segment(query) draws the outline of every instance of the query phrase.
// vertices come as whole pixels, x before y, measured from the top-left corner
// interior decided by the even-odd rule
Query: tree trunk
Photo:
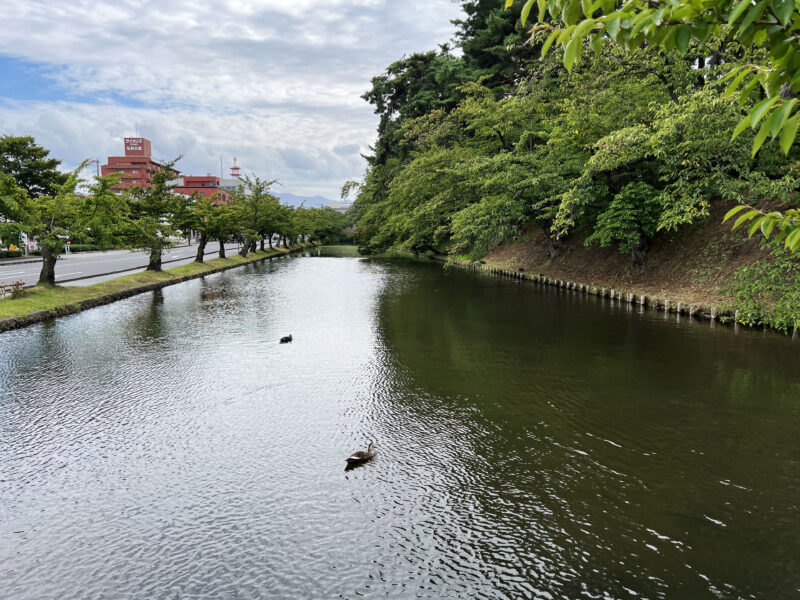
[[[643,264],[649,245],[649,240],[645,235],[640,233],[638,244],[632,249],[631,254],[633,265],[634,267],[638,267]]]
[[[162,248],[159,246],[151,249],[149,257],[149,262],[146,270],[160,272],[162,269]]]
[[[201,234],[199,241],[195,262],[202,263],[204,262],[204,254],[206,245],[208,240],[205,234]]]
[[[270,233],[267,238],[270,250],[273,250],[272,239],[273,235],[274,234]]]
[[[225,244],[226,238],[220,238],[219,241],[219,257],[224,259],[225,257],[226,259],[225,250]]]
[[[551,257],[555,256],[558,251],[560,244],[558,238],[548,237],[548,246],[547,257]]]
[[[241,248],[239,251],[239,255],[243,257],[246,257],[250,247],[250,242],[249,238],[246,238],[242,244]]]
[[[251,252],[255,253],[257,248],[257,242],[256,238],[252,238],[254,239],[250,240],[250,252]]]
[[[285,235],[283,235],[282,238],[282,245],[286,248],[288,248],[287,240]]]
[[[51,249],[46,245],[41,245],[42,263],[42,267],[39,278],[38,284],[55,285],[55,265],[58,257],[58,253],[53,253]]]
[[[264,252],[265,250],[265,241],[263,237],[260,240],[260,251]]]

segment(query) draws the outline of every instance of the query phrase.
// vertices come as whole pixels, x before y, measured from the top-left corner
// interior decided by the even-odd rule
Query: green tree
[[[195,262],[203,263],[206,244],[212,240],[218,240],[220,245],[220,257],[225,259],[225,243],[230,241],[231,235],[237,233],[237,227],[233,209],[228,203],[219,202],[216,197],[206,197],[193,194],[193,202],[191,206],[191,228],[199,233],[199,240]]]
[[[234,193],[232,203],[237,219],[239,232],[245,240],[240,251],[240,256],[245,256],[251,251],[256,251],[256,247],[260,240],[262,251],[264,248],[264,239],[269,236],[271,248],[271,238],[278,226],[280,210],[279,200],[270,192],[271,186],[275,184],[278,180],[263,180],[256,176],[243,176],[242,182]]]
[[[513,6],[506,11],[496,0],[462,0],[462,7],[466,17],[452,22],[457,26],[456,40],[463,53],[463,63],[470,72],[470,79],[475,80],[486,76],[485,85],[494,91],[497,97],[502,97],[520,82],[526,71],[527,64],[538,57],[539,47],[529,43],[526,29],[520,20],[521,6]]]
[[[24,224],[29,218],[27,211],[28,198],[26,190],[17,185],[16,180],[12,175],[0,172],[0,239],[5,246],[13,244],[19,245],[21,234],[24,230]]]
[[[177,160],[162,165],[153,172],[150,187],[129,188],[125,193],[130,205],[131,222],[128,233],[128,245],[133,248],[138,248],[150,252],[147,270],[161,271],[163,250],[172,246],[171,238],[179,233],[179,228],[175,226],[179,217],[181,221],[185,210],[185,200],[172,193],[173,186],[169,183],[177,174],[173,167]]]
[[[37,239],[42,255],[42,266],[38,284],[55,285],[55,264],[67,241],[90,242],[103,249],[119,246],[127,229],[127,204],[110,190],[118,183],[118,177],[114,175],[97,178],[94,185],[89,187],[89,194],[76,193],[82,182],[78,173],[85,167],[86,161],[68,175],[66,182],[57,186],[55,195],[28,199],[25,214],[20,225]]]
[[[59,186],[67,182],[68,175],[58,170],[61,161],[54,158],[49,158],[49,150],[37,145],[33,137],[27,136],[17,137],[3,134],[0,138],[0,172],[12,175],[20,187],[26,190],[28,197],[36,197],[44,195],[54,196],[57,192]]]
[[[712,0],[705,2],[652,2],[638,0],[587,3],[576,0],[527,0],[522,7],[521,20],[524,25],[535,6],[541,22],[548,14],[558,26],[538,25],[534,29],[552,29],[544,45],[544,53],[554,43],[562,45],[564,65],[570,70],[579,62],[585,42],[598,53],[606,37],[629,50],[646,45],[686,53],[693,39],[701,49],[713,39],[738,44],[742,47],[762,49],[762,61],[734,62],[720,81],[727,82],[726,95],[738,95],[740,103],[751,107],[731,135],[735,138],[749,128],[756,133],[752,143],[752,154],[756,154],[767,139],[778,140],[784,153],[789,153],[800,126],[800,45],[797,34],[800,29],[800,9],[790,0]],[[749,222],[749,235],[760,232],[768,238],[775,230],[792,252],[800,248],[800,211],[793,209],[765,212],[748,205],[740,205],[728,213],[726,220],[738,214],[733,229]],[[505,7],[513,7],[515,0],[506,0]]]

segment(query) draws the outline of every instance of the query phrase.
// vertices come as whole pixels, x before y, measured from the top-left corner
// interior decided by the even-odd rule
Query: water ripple
[[[226,272],[0,336],[0,579],[4,597],[17,599],[152,598],[770,598],[800,586],[800,573],[792,568],[797,542],[798,375],[776,337],[729,341],[730,336],[562,294],[417,263],[325,257],[287,258]],[[374,440],[377,458],[360,468],[344,471],[344,456]],[[291,332],[294,342],[280,346],[278,339]]]

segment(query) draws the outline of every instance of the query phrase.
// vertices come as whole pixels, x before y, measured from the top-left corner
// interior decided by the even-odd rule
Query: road
[[[71,285],[89,285],[145,269],[148,262],[148,252],[133,252],[126,250],[114,250],[116,251],[78,253],[67,256],[62,255],[57,262],[55,271],[57,283],[71,283]],[[40,261],[0,265],[0,283],[7,283],[22,280],[26,286],[37,284],[42,265]],[[191,262],[196,257],[197,245],[174,248],[163,253],[164,270]],[[207,244],[206,253],[207,258],[214,258],[218,256],[219,244],[215,242]],[[226,253],[230,254],[236,252],[238,248],[237,244],[226,244]]]

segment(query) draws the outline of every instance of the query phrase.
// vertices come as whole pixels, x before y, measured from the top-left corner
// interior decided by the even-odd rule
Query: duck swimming
[[[290,335],[280,338],[280,343],[282,344],[292,342],[293,338],[291,334]]]
[[[345,460],[350,465],[365,463],[373,458],[375,454],[373,450],[374,443],[370,442],[367,451],[358,451],[354,453]]]

